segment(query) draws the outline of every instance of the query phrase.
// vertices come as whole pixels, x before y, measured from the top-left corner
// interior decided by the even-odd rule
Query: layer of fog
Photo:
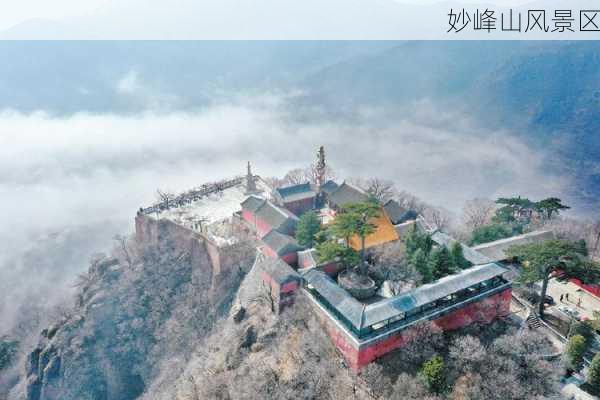
[[[349,123],[322,116],[317,120],[301,119],[285,97],[266,96],[234,101],[197,112],[148,113],[132,116],[77,114],[68,118],[54,118],[42,112],[26,115],[9,111],[0,112],[0,199],[4,216],[0,236],[5,251],[0,256],[0,334],[11,329],[20,315],[18,306],[31,301],[51,305],[71,295],[76,274],[86,269],[89,255],[107,248],[114,233],[133,231],[133,218],[137,209],[154,201],[156,188],[177,192],[207,181],[244,173],[246,161],[251,161],[255,172],[263,176],[282,175],[291,168],[303,167],[312,162],[319,145],[325,145],[328,161],[339,177],[361,177],[376,176],[393,180],[397,187],[450,210],[459,211],[465,200],[482,196],[492,198],[501,195],[521,194],[537,198],[548,195],[562,195],[569,182],[567,178],[549,175],[544,169],[545,155],[529,147],[506,132],[481,132],[467,117],[436,109],[425,101],[402,115],[395,110],[359,110]]]

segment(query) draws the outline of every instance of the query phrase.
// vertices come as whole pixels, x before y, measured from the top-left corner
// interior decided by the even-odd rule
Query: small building
[[[242,218],[253,227],[258,237],[262,238],[272,230],[276,230],[284,234],[292,236],[294,233],[298,218],[293,214],[287,210],[277,206],[270,201],[256,196],[250,196],[241,203],[242,209]]]
[[[276,230],[272,230],[261,239],[264,244],[264,254],[273,258],[280,258],[288,264],[292,266],[296,266],[298,262],[298,251],[303,249],[293,237],[283,234]]]
[[[325,195],[329,195],[330,194],[337,189],[339,185],[334,181],[332,180],[327,180],[321,187],[321,193],[322,191]]]
[[[302,214],[315,208],[316,193],[313,189],[309,182],[306,183],[283,187],[275,189],[273,195],[278,203],[297,216],[301,216]]]
[[[285,308],[293,304],[295,295],[301,284],[301,278],[299,274],[281,259],[269,257],[259,251],[257,257],[256,264],[260,271],[264,287],[260,289],[265,291],[264,295],[268,297],[273,304],[275,310],[278,314]]]
[[[478,245],[473,247],[474,250],[484,255],[493,261],[497,262],[506,260],[508,257],[505,252],[512,246],[543,242],[544,241],[554,239],[554,235],[552,231],[542,230],[544,231],[536,231],[520,235],[494,241]]]
[[[378,216],[370,221],[375,227],[375,232],[365,237],[365,249],[367,250],[381,246],[398,240],[399,236],[398,233],[385,212],[382,207]],[[356,236],[351,237],[349,243],[351,247],[358,251],[361,250],[361,238],[355,235]]]
[[[383,207],[385,211],[393,225],[403,224],[409,221],[415,221],[418,215],[414,210],[408,210],[400,205],[397,201],[392,199],[384,203]]]
[[[361,189],[353,185],[346,182],[343,182],[342,184],[334,188],[328,193],[326,195],[326,201],[330,208],[338,211],[348,204],[365,202],[369,198],[367,193]]]
[[[475,323],[488,323],[498,317],[507,315],[510,311],[511,283],[503,277],[506,269],[494,263],[472,267],[394,297],[367,304],[361,303],[323,272],[313,269],[303,274],[305,285],[305,292],[313,304],[333,342],[353,369],[357,370],[391,351],[404,345],[410,337],[409,333],[416,324],[423,321],[432,321],[444,330],[453,330]]]

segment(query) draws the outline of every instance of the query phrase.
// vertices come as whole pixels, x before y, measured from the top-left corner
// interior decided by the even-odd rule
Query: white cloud
[[[141,88],[139,80],[138,73],[136,70],[131,70],[117,82],[117,92],[125,94],[132,94],[136,92]]]
[[[480,132],[468,119],[453,112],[436,110],[425,102],[414,106],[421,111],[407,110],[408,117],[399,115],[396,110],[362,110],[353,121],[297,121],[286,97],[272,96],[245,99],[195,112],[147,113],[127,116],[79,114],[66,118],[54,118],[42,112],[26,115],[8,111],[0,112],[0,208],[3,212],[0,236],[5,251],[0,256],[0,292],[13,298],[12,305],[17,306],[33,295],[56,300],[71,292],[70,284],[78,272],[86,268],[85,253],[104,249],[115,229],[133,230],[133,218],[137,209],[153,202],[156,188],[181,191],[210,180],[244,173],[246,161],[251,161],[256,172],[265,176],[281,175],[291,168],[302,167],[312,162],[317,146],[325,145],[329,164],[342,176],[378,176],[394,180],[398,187],[439,205],[458,211],[465,200],[475,197],[520,194],[527,196],[562,195],[568,179],[551,175],[544,170],[544,155],[505,132]],[[75,232],[65,240],[80,240],[57,247],[54,240],[39,242],[39,234],[47,232]],[[31,258],[23,257],[21,251],[32,248],[55,261],[40,265],[35,264],[36,274],[31,274]],[[19,311],[12,306],[10,315],[19,316]],[[79,250],[75,255],[68,252],[74,248]]]
[[[321,144],[326,145],[331,165],[346,175],[377,175],[395,180],[399,186],[450,208],[459,209],[464,201],[473,197],[517,193],[533,196],[559,194],[567,183],[565,178],[549,175],[544,169],[544,156],[507,132],[486,132],[482,134],[463,117],[439,112],[422,103],[418,107],[421,111],[410,118],[372,110],[347,123],[336,121],[298,122],[293,119],[293,111],[270,97],[266,100],[217,106],[195,113],[174,112],[166,114],[148,113],[130,116],[78,114],[68,118],[53,118],[43,113],[27,115],[9,112],[0,113],[0,184],[2,208],[8,211],[4,226],[8,233],[25,226],[33,217],[37,226],[51,226],[66,221],[111,216],[127,218],[140,206],[150,202],[157,187],[181,190],[204,181],[243,172],[245,160],[254,161],[258,172],[265,175],[282,174],[289,168],[311,163],[315,149]],[[40,198],[44,198],[44,209],[39,207]]]

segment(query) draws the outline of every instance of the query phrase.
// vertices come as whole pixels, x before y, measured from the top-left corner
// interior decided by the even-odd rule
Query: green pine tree
[[[425,253],[422,249],[417,249],[413,254],[410,260],[410,264],[422,277],[422,283],[428,283],[433,281],[433,277],[432,272],[429,266],[428,261],[427,255]]]
[[[320,232],[321,228],[321,224],[319,218],[315,212],[310,211],[303,214],[300,218],[297,225],[295,237],[299,244],[306,247],[311,248],[315,245],[315,236]]]
[[[329,240],[322,243],[317,244],[316,248],[318,261],[320,263],[332,261],[338,257],[346,267],[356,265],[360,260],[359,254],[353,249],[345,246],[335,240]]]
[[[406,246],[406,254],[409,260],[417,249],[422,249],[426,256],[429,254],[432,248],[434,243],[429,234],[419,232],[416,224],[415,223],[404,238],[405,248]]]
[[[463,248],[459,242],[455,242],[451,245],[450,252],[451,257],[454,265],[454,269],[459,270],[469,268],[471,264],[464,256],[463,252]]]
[[[446,387],[446,374],[445,367],[443,359],[439,356],[434,356],[423,364],[420,374],[426,386],[430,391],[438,394],[443,392]]]
[[[451,274],[454,273],[454,266],[450,254],[449,250],[444,246],[440,246],[440,247],[433,249],[429,256],[428,264],[433,276],[436,280]]]
[[[588,256],[589,255],[586,242],[584,239],[581,239],[575,242],[576,250],[578,253],[584,256]]]
[[[534,203],[534,208],[540,213],[547,219],[551,219],[554,215],[558,215],[560,211],[570,209],[570,207],[566,205],[562,204],[562,200],[554,197],[550,197],[542,200],[538,202]]]
[[[565,273],[568,277],[575,276],[581,279],[582,276],[591,281],[594,281],[600,277],[600,265],[592,260],[584,259],[582,254],[580,253],[581,249],[575,242],[564,240],[547,240],[543,242],[512,246],[507,249],[506,253],[509,258],[513,258],[517,260],[524,266],[519,279],[523,283],[531,283],[542,280],[542,286],[540,296],[541,299],[545,298],[548,286],[549,279],[554,271],[560,270]],[[544,305],[540,300],[538,312],[540,316],[544,317]]]

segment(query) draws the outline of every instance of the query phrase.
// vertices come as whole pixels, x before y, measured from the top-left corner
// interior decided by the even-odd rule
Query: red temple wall
[[[292,266],[296,266],[297,264],[297,251],[296,253],[295,251],[288,254],[281,256],[280,258],[289,265]]]
[[[255,230],[258,237],[260,238],[264,237],[267,233],[273,229],[270,225],[254,215],[253,213],[247,210],[242,210],[242,218],[248,222]]]
[[[364,346],[360,350],[353,344],[347,334],[326,316],[321,315],[329,335],[335,345],[342,354],[351,368],[357,370],[367,365],[374,360],[404,345],[411,338],[410,329],[400,331],[377,342]],[[443,330],[453,330],[465,327],[475,322],[482,323],[490,323],[497,317],[506,315],[510,312],[511,290],[510,288],[478,302],[472,303],[432,321]]]
[[[314,197],[310,197],[308,198],[299,200],[291,202],[284,203],[285,208],[297,216],[299,216],[308,211],[314,209]]]

